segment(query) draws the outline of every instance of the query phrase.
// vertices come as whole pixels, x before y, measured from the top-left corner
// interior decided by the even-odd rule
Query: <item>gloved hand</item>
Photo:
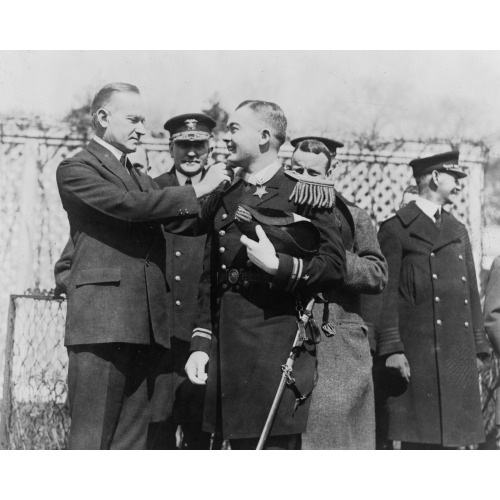
[[[386,360],[386,368],[397,370],[403,379],[404,378],[408,382],[409,382],[411,374],[410,370],[410,366],[406,357],[403,353],[396,353],[389,356]]]
[[[247,248],[247,253],[249,258],[253,263],[266,272],[272,275],[276,275],[279,265],[279,261],[274,246],[268,238],[265,232],[260,225],[257,225],[255,229],[259,241],[255,241],[244,235],[241,236],[240,240]]]

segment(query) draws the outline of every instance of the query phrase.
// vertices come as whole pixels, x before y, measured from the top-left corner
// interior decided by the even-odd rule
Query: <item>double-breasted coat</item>
[[[338,228],[333,219],[331,211],[299,205],[290,200],[296,181],[285,174],[283,167],[265,184],[266,193],[260,197],[255,195],[256,187],[238,178],[225,193],[208,201],[204,210],[211,220],[205,251],[204,268],[199,297],[199,315],[193,335],[192,350],[200,350],[210,354],[204,416],[204,427],[208,432],[221,428],[225,438],[254,438],[261,434],[281,378],[281,366],[285,363],[297,332],[296,297],[342,285],[345,277],[345,253]],[[309,260],[299,259],[279,253],[279,268],[276,277],[269,276],[269,282],[230,286],[217,284],[217,274],[234,269],[255,273],[260,270],[248,260],[246,248],[240,241],[242,234],[235,223],[236,210],[240,204],[258,207],[279,209],[300,214],[314,221],[321,232],[320,254]],[[308,414],[309,399],[294,412],[296,395],[287,387],[270,435],[296,434],[305,432]],[[309,346],[296,361],[293,372],[300,392],[305,395],[312,387],[316,363],[314,346]]]
[[[375,420],[374,393],[372,377],[372,360],[366,326],[361,314],[361,294],[380,294],[386,285],[388,277],[387,264],[379,245],[376,231],[367,212],[337,195],[336,206],[342,225],[343,242],[346,249],[346,283],[340,290],[325,290],[323,296],[327,303],[315,305],[314,317],[319,324],[327,322],[333,327],[333,336],[327,337],[323,335],[318,347],[318,383],[313,393],[307,432],[303,438],[304,449],[375,449]]]
[[[415,203],[410,203],[381,225],[379,233],[380,245],[389,265],[389,282],[383,294],[377,337],[378,356],[384,356],[403,351],[410,365],[411,378],[407,389],[401,396],[388,398],[388,439],[456,447],[483,441],[484,437],[476,362],[476,356],[488,352],[485,335],[472,252],[466,228],[450,214],[443,210],[440,229]]]

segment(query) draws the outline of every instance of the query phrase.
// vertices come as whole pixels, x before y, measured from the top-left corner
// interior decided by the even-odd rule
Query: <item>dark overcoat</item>
[[[205,250],[204,272],[199,295],[199,316],[192,340],[192,349],[205,351],[210,355],[204,416],[204,429],[210,432],[221,426],[224,437],[229,439],[258,437],[262,431],[281,378],[281,366],[285,363],[297,332],[296,297],[343,284],[345,273],[345,253],[338,228],[333,219],[331,211],[298,205],[289,199],[296,182],[285,174],[282,167],[265,185],[267,193],[260,198],[254,195],[256,188],[239,179],[221,197],[214,197],[207,202],[206,213],[210,215],[212,223]],[[314,221],[321,232],[320,254],[310,260],[297,259],[280,253],[278,275],[269,278],[271,283],[251,283],[247,286],[234,286],[227,288],[217,285],[217,272],[232,269],[259,271],[248,259],[246,248],[240,241],[242,234],[235,223],[235,214],[239,204],[278,209],[298,213]],[[278,435],[302,433],[306,430],[309,400],[294,412],[295,394],[287,387],[270,435]],[[298,358],[293,369],[299,391],[304,395],[312,387],[316,363],[314,346],[310,346]]]
[[[199,204],[192,186],[159,189],[152,178],[133,169],[130,175],[112,153],[92,140],[82,151],[62,162],[57,169],[57,182],[63,206],[68,215],[74,250],[71,260],[67,292],[68,301],[65,344],[69,345],[121,342],[137,344],[150,344],[152,338],[164,347],[170,346],[166,307],[167,287],[165,276],[165,243],[160,223],[174,224],[179,230],[183,230],[182,220],[186,221],[199,213]]]
[[[388,439],[456,447],[483,441],[484,437],[476,362],[476,355],[488,352],[485,335],[472,252],[466,227],[444,210],[440,229],[415,203],[410,203],[381,225],[379,236],[380,245],[389,265],[389,283],[383,294],[377,346],[379,356],[386,356],[393,353],[404,352],[410,365],[411,377],[407,390],[401,396],[388,398]]]
[[[386,285],[388,277],[387,264],[378,243],[376,231],[367,212],[337,196],[336,204],[342,223],[342,234],[346,252],[346,284],[339,290],[324,290],[323,295],[328,303],[315,305],[314,316],[318,323],[329,322],[335,331],[332,337],[323,336],[318,346],[318,383],[313,393],[307,431],[303,438],[303,449],[375,449],[375,420],[374,391],[372,377],[372,360],[366,325],[361,315],[360,294],[380,294]]]
[[[190,342],[195,320],[197,313],[197,305],[198,287],[203,267],[203,253],[206,239],[206,235],[196,236],[185,236],[165,231],[167,261],[166,262],[166,274],[170,289],[167,298],[167,319],[171,336],[186,342]],[[171,170],[155,178],[155,182],[162,188],[180,186],[174,168]]]

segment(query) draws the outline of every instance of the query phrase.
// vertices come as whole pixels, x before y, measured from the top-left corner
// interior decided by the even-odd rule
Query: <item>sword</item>
[[[316,299],[313,297],[309,302],[299,320],[297,332],[290,352],[287,361],[282,367],[282,374],[280,382],[269,413],[259,440],[256,450],[262,450],[264,446],[273,424],[287,384],[293,385],[295,381],[291,375],[293,366],[296,358],[303,344],[308,338],[305,331],[305,328],[311,317],[311,313]]]

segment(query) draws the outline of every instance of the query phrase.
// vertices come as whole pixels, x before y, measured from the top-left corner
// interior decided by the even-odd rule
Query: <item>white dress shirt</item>
[[[442,209],[441,205],[435,203],[423,198],[419,196],[416,198],[415,202],[420,209],[435,223],[436,221],[435,215],[437,210],[441,213]]]

